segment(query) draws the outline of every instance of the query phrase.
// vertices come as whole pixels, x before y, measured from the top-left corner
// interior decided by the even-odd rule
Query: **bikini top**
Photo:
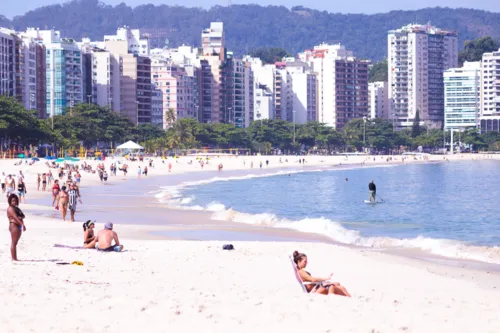
[[[13,208],[15,212],[17,217],[21,219],[24,219],[25,217],[24,213],[22,211],[19,207],[15,206],[13,206]]]

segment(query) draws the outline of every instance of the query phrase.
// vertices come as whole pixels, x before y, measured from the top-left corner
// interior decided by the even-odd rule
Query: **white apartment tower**
[[[133,54],[139,56],[149,56],[150,52],[150,44],[149,39],[146,34],[141,34],[140,29],[131,29],[127,26],[117,28],[117,35],[104,35],[104,42],[98,43],[97,47],[104,48],[105,42],[110,41],[127,41],[128,49],[128,53]]]
[[[291,91],[292,105],[291,112],[293,113],[286,118],[290,121],[299,124],[304,124],[308,122],[316,120],[316,88],[317,84],[316,79],[316,74],[308,70],[306,63],[287,62],[287,70],[291,78]]]
[[[389,118],[394,121],[396,127],[411,127],[418,110],[419,116],[425,125],[432,127],[440,127],[444,119],[444,99],[443,72],[450,68],[458,67],[458,35],[454,32],[447,31],[428,25],[411,24],[388,32],[389,99],[391,104]]]
[[[201,36],[202,40],[202,49],[203,55],[207,56],[218,55],[220,58],[220,60],[224,60],[225,48],[225,36],[222,22],[210,22],[210,28],[204,29]]]
[[[483,54],[481,70],[481,77],[480,118],[480,128],[483,133],[491,131],[500,132],[500,49],[497,51]]]
[[[65,38],[61,38],[60,31],[50,30],[44,30],[28,29],[24,34],[39,41],[46,47],[46,115],[51,116],[61,114],[68,108],[84,101],[84,95],[83,68],[81,52],[79,47],[73,39]]]
[[[453,68],[444,72],[444,85],[445,101],[444,126],[445,130],[453,130],[457,129],[462,131],[469,128],[475,128],[479,126],[480,100],[480,86],[481,66],[481,62],[465,62],[462,68]]]
[[[388,87],[388,82],[381,81],[369,83],[368,90],[369,88],[369,117],[373,119],[376,118],[383,118],[388,119],[389,108]]]

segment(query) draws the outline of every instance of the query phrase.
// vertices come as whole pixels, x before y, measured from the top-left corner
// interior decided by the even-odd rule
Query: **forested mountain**
[[[127,25],[133,28],[165,28],[169,32],[168,39],[171,47],[183,44],[200,45],[200,32],[212,21],[221,20],[225,23],[227,47],[240,55],[260,47],[280,47],[294,54],[299,51],[322,42],[335,43],[343,43],[359,57],[380,60],[387,55],[387,31],[413,22],[424,23],[430,22],[439,27],[459,32],[461,42],[488,35],[496,39],[500,39],[500,13],[469,9],[430,8],[413,11],[393,11],[388,13],[371,15],[330,13],[326,11],[311,10],[301,6],[288,9],[282,6],[234,5],[228,7],[216,6],[208,9],[161,5],[143,5],[133,8],[123,4],[115,6],[107,5],[96,0],[75,0],[64,4],[47,6],[30,11],[9,21],[0,16],[0,24],[5,25],[21,30],[27,27],[56,28],[66,37],[80,38],[85,37],[101,40],[104,34],[113,34],[118,26]]]

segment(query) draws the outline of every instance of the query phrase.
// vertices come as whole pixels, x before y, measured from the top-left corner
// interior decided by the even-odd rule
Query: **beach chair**
[[[320,285],[323,283],[321,282],[304,282],[300,276],[299,272],[296,265],[291,256],[289,256],[290,261],[292,265],[296,279],[299,283],[304,293],[308,293],[308,292],[305,286],[308,285],[313,285],[315,286]]]

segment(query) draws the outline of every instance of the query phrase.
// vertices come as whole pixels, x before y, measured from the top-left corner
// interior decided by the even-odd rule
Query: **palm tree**
[[[177,116],[176,112],[173,108],[169,108],[166,112],[165,114],[165,118],[167,123],[169,127],[176,122]]]

